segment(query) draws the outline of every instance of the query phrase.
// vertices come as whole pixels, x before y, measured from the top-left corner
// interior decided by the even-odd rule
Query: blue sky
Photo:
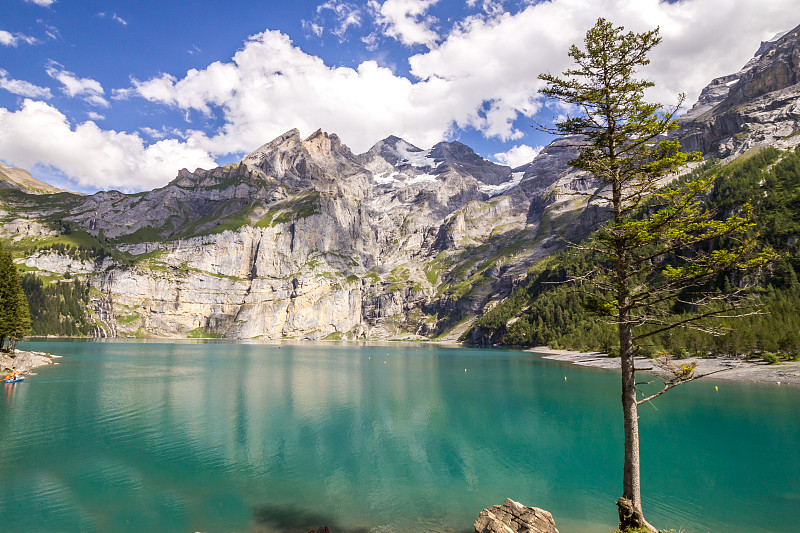
[[[425,149],[442,140],[460,140],[488,159],[514,165],[529,161],[548,138],[531,127],[534,121],[546,123],[564,111],[539,99],[537,73],[561,71],[568,66],[567,50],[600,15],[637,32],[660,25],[664,41],[655,51],[647,74],[658,84],[651,97],[667,104],[675,101],[677,93],[686,92],[690,105],[712,77],[735,72],[751,57],[761,41],[800,23],[795,0],[687,0],[668,2],[653,0],[360,0],[295,1],[141,0],[135,1],[5,0],[0,25],[0,161],[30,170],[36,177],[65,188],[86,192],[112,188],[133,192],[167,184],[181,168],[207,168],[233,161],[294,126],[307,136],[318,128],[336,134],[358,154],[388,135],[397,135]]]

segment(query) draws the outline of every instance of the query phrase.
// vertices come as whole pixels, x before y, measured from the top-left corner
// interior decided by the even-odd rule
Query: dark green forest
[[[85,310],[89,300],[89,286],[88,282],[75,279],[51,283],[46,283],[36,275],[30,274],[22,274],[22,286],[28,301],[31,319],[31,335],[40,335],[86,336],[91,333],[92,325],[87,316]]]
[[[13,352],[16,344],[30,329],[30,319],[27,302],[21,286],[19,275],[11,254],[5,250],[2,242],[0,242],[0,350]]]
[[[753,205],[753,232],[760,247],[771,246],[780,258],[766,269],[745,275],[733,272],[721,274],[705,290],[724,292],[743,287],[749,290],[754,303],[747,315],[734,319],[714,319],[708,324],[723,328],[723,334],[714,336],[691,329],[675,329],[662,335],[649,338],[650,346],[643,346],[641,355],[649,356],[663,350],[676,356],[703,355],[758,356],[772,362],[781,358],[796,359],[800,354],[800,287],[797,274],[800,269],[800,148],[788,153],[772,148],[767,148],[724,165],[711,161],[681,179],[688,180],[715,175],[719,180],[705,203],[721,217],[738,212],[747,201]],[[590,252],[576,248],[569,248],[552,256],[532,269],[527,282],[509,297],[479,319],[463,338],[477,344],[538,346],[615,353],[616,328],[591,311],[591,284],[569,281],[588,272],[596,260]],[[669,310],[676,314],[693,312],[691,306]]]

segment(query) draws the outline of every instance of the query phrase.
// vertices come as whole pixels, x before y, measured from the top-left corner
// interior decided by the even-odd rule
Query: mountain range
[[[87,196],[61,191],[37,181],[23,170],[0,166],[0,235],[17,257],[20,268],[46,286],[84,282],[86,289],[77,296],[85,332],[100,336],[133,336],[330,339],[410,339],[459,337],[477,317],[494,307],[527,279],[529,268],[569,242],[585,237],[602,222],[602,211],[571,192],[595,189],[600,185],[567,164],[577,155],[574,143],[562,138],[545,147],[531,163],[515,168],[491,163],[460,142],[442,142],[425,151],[397,137],[384,138],[363,154],[354,154],[336,135],[318,131],[304,139],[293,129],[244,157],[241,162],[209,170],[181,170],[173,181],[161,188],[132,195],[108,190]],[[786,149],[800,144],[800,26],[771,42],[762,44],[754,58],[737,73],[712,80],[682,119],[675,134],[685,149],[730,161],[768,146]]]

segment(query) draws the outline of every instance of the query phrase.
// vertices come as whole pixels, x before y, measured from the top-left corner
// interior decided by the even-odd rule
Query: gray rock
[[[549,512],[539,508],[526,506],[507,498],[502,506],[496,505],[482,510],[474,525],[475,533],[558,533],[552,516]]]
[[[756,56],[737,73],[715,79],[702,91],[698,103],[680,119],[679,128],[675,134],[685,151],[698,151],[705,155],[723,158],[740,155],[750,148],[761,145],[772,145],[785,148],[797,145],[800,141],[800,25],[772,42],[762,44]]]

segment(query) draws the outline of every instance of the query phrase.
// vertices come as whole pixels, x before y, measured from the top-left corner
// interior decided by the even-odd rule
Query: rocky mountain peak
[[[363,162],[368,162],[376,158],[380,158],[393,167],[409,164],[420,167],[430,167],[434,166],[434,161],[425,161],[429,152],[421,149],[411,144],[399,137],[392,135],[380,141],[359,157]]]
[[[488,185],[498,185],[507,182],[511,179],[511,167],[497,164],[487,160],[476,153],[469,147],[457,141],[441,142],[435,145],[430,151],[430,157],[436,161],[441,162],[443,169],[450,168],[459,173],[465,173],[476,176],[481,183]]]
[[[318,130],[304,140],[297,129],[292,129],[242,158],[241,165],[251,173],[265,179],[275,179],[286,182],[289,186],[308,186],[310,181],[330,178],[333,174],[342,175],[351,175],[358,172],[355,158],[349,148],[343,144],[337,135]]]
[[[337,153],[352,157],[352,154],[349,148],[341,142],[340,138],[335,134],[329,134],[319,129],[303,141],[303,146],[312,156],[325,158],[330,157]]]
[[[698,103],[682,117],[676,135],[685,151],[699,151],[703,154],[723,158],[740,154],[752,147],[763,144],[774,144],[781,147],[787,147],[800,143],[800,135],[796,134],[800,128],[800,25],[784,34],[773,42],[763,43],[755,57],[751,60],[737,73],[715,79],[702,91]]]
[[[772,43],[759,55],[754,63],[731,89],[729,97],[731,103],[756,98],[767,93],[787,88],[800,82],[800,26],[797,26]]]

